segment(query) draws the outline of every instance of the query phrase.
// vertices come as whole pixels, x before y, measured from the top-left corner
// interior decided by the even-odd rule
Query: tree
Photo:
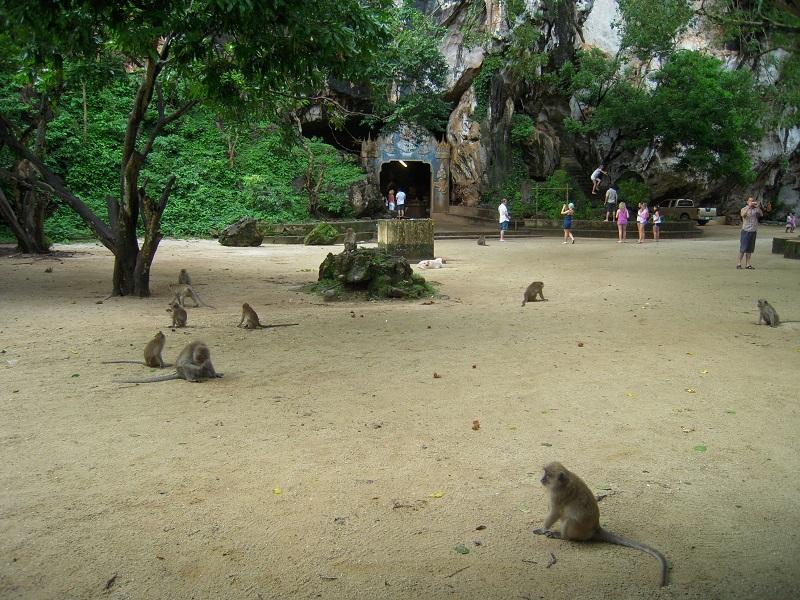
[[[354,79],[365,72],[369,55],[383,40],[389,0],[189,0],[169,2],[99,3],[89,0],[73,0],[61,3],[8,3],[0,14],[0,24],[19,45],[28,47],[37,64],[62,63],[65,59],[86,60],[110,51],[127,57],[129,68],[139,74],[139,82],[127,121],[126,135],[121,150],[119,195],[107,198],[107,223],[66,187],[62,178],[29,148],[24,134],[3,111],[0,115],[0,143],[37,170],[38,178],[23,178],[25,185],[54,194],[76,211],[114,256],[113,295],[149,296],[149,269],[161,238],[159,223],[176,178],[169,178],[157,199],[148,194],[146,181],[140,181],[140,173],[157,138],[200,101],[224,106],[258,102],[262,108],[278,110],[285,99],[311,93],[328,78]],[[136,232],[141,218],[145,236],[140,248]]]

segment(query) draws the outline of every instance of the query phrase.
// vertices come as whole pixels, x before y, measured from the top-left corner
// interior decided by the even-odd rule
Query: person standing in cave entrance
[[[390,216],[394,216],[395,208],[395,193],[393,188],[389,188],[387,196],[387,205]]]
[[[398,189],[396,196],[396,207],[398,215],[398,218],[405,218],[405,209],[406,193],[402,189]]]

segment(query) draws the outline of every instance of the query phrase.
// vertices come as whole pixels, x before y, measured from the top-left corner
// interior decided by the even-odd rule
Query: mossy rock
[[[239,247],[256,247],[262,244],[264,236],[260,229],[256,219],[244,217],[224,229],[219,235],[218,241],[221,245]]]
[[[339,234],[337,229],[333,226],[327,223],[320,223],[307,234],[304,240],[304,245],[330,245],[334,243]]]
[[[355,252],[335,254],[329,253],[319,268],[318,281],[311,289],[320,293],[327,299],[341,298],[356,295],[361,295],[371,298],[413,298],[428,297],[434,294],[433,288],[420,276],[414,273],[407,260],[376,249],[359,248]]]

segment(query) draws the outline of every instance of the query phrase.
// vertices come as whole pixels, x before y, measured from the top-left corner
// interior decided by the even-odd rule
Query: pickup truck
[[[709,221],[717,216],[716,208],[710,208],[700,207],[691,199],[672,199],[659,202],[660,211],[662,215],[671,219],[690,220],[694,220],[700,225],[704,225]]]

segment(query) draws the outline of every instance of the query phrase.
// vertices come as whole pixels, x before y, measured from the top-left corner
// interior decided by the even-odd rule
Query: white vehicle
[[[717,212],[716,208],[698,207],[693,199],[672,199],[659,202],[660,211],[663,216],[673,219],[686,220],[694,220],[700,225],[704,225],[709,221],[717,216]]]

